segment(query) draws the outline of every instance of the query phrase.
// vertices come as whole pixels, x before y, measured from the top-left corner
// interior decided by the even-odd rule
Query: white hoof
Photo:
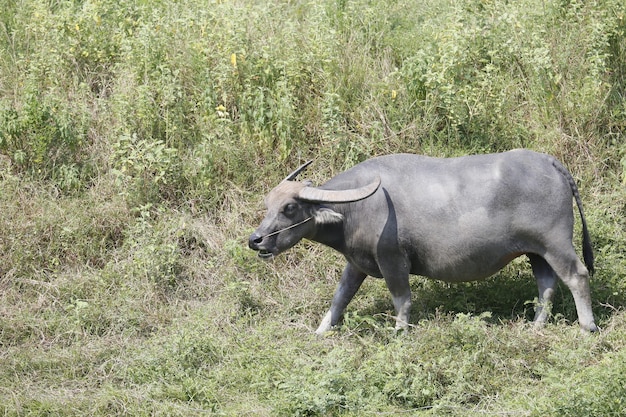
[[[328,311],[324,317],[321,323],[318,328],[315,332],[318,335],[322,335],[326,332],[330,330],[332,327],[331,322],[332,316],[331,311]]]

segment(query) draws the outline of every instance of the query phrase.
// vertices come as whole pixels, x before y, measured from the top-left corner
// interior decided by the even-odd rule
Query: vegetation
[[[626,7],[623,0],[588,2],[573,0],[394,0],[251,1],[231,0],[2,0],[0,18],[0,414],[8,416],[213,415],[423,415],[614,416],[626,414],[626,128]],[[316,184],[370,156],[401,151],[444,156],[505,150],[521,146],[554,154],[570,168],[580,185],[598,261],[592,284],[594,308],[602,333],[590,336],[579,333],[572,297],[566,289],[558,291],[551,323],[541,332],[529,326],[536,291],[528,263],[520,258],[487,282],[453,285],[413,277],[412,329],[399,333],[393,332],[393,308],[383,282],[369,279],[348,309],[343,325],[322,339],[312,334],[329,302],[343,262],[332,250],[304,242],[273,262],[260,262],[245,244],[261,217],[263,195],[303,159],[317,160],[309,174]]]

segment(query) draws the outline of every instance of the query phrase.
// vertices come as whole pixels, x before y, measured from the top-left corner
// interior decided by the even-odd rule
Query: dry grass
[[[370,415],[623,415],[626,321],[622,309],[626,300],[624,130],[624,5],[617,0],[594,4],[567,2],[402,1],[392,6],[380,1],[268,2],[151,3],[106,0],[95,2],[9,2],[0,13],[0,360],[0,414],[9,416]],[[520,260],[486,283],[447,285],[415,277],[411,331],[393,332],[393,309],[383,280],[368,280],[349,307],[342,326],[322,339],[312,334],[328,305],[344,263],[339,254],[305,241],[272,262],[262,262],[247,247],[247,237],[263,216],[262,196],[301,160],[316,158],[310,177],[317,183],[374,154],[407,151],[446,156],[506,149],[522,145],[556,154],[579,181],[597,255],[597,273],[592,282],[595,312],[604,331],[593,337],[579,334],[574,306],[568,291],[558,291],[551,324],[538,333],[528,325],[536,292],[528,266]]]

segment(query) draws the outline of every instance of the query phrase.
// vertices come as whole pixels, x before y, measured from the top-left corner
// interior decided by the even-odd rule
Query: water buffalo
[[[290,248],[304,238],[324,244],[342,253],[347,261],[329,310],[316,331],[320,335],[335,325],[367,275],[384,279],[391,293],[396,314],[396,328],[407,328],[411,301],[409,273],[449,282],[478,280],[494,274],[515,258],[525,254],[530,261],[540,292],[534,322],[539,326],[545,324],[558,277],[567,285],[574,297],[580,326],[587,331],[597,331],[592,312],[588,271],[593,272],[593,253],[577,185],[568,170],[554,157],[526,150],[514,150],[509,152],[451,158],[434,158],[410,154],[395,154],[369,159],[338,175],[319,187],[295,179],[312,161],[307,162],[289,175],[266,196],[267,215],[249,239],[249,248],[258,251],[260,258],[270,258]],[[572,244],[574,221],[572,195],[577,205],[582,223],[583,266]]]

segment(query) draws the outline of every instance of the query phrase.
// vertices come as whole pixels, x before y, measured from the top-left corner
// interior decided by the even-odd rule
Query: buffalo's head
[[[379,178],[367,185],[359,188],[344,190],[328,190],[312,187],[310,182],[294,181],[298,174],[308,167],[313,161],[308,161],[290,174],[266,196],[265,203],[268,212],[260,225],[249,238],[249,247],[258,252],[261,258],[270,258],[292,247],[303,238],[312,236],[317,226],[324,224],[343,222],[343,215],[324,205],[326,204],[349,203],[367,198],[377,190],[380,184]]]

